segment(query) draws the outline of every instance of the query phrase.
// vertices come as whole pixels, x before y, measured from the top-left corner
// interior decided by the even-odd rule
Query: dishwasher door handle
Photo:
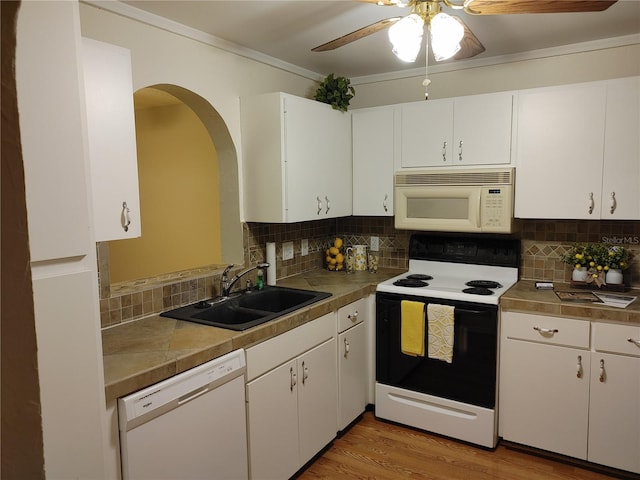
[[[192,400],[202,395],[210,390],[209,386],[205,386],[201,388],[188,393],[178,399],[178,405],[181,405],[187,403]]]

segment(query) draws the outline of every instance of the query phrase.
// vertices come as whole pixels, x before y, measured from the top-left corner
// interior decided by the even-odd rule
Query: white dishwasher
[[[248,479],[248,469],[246,422],[245,387],[246,364],[244,350],[239,349],[118,400],[118,409],[123,480],[155,480]]]

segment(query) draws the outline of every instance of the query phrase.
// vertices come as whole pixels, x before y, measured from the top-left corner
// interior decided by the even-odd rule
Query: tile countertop
[[[534,281],[521,280],[501,296],[500,301],[501,310],[508,311],[515,311],[543,315],[561,316],[581,319],[620,323],[628,323],[640,325],[640,289],[633,289],[623,292],[607,291],[602,293],[620,294],[639,297],[634,302],[624,309],[598,304],[567,301],[561,301],[553,290],[536,290]],[[554,282],[554,291],[573,291],[588,292],[588,289],[573,288],[568,284]]]
[[[349,274],[319,269],[277,281],[278,286],[328,292],[332,293],[331,297],[259,326],[242,331],[235,331],[162,317],[156,315],[103,330],[102,335],[105,385],[105,396],[108,401],[127,395],[236,349],[244,348],[280,334],[373,293],[377,284],[404,271],[395,269],[381,269],[375,274],[360,272]]]

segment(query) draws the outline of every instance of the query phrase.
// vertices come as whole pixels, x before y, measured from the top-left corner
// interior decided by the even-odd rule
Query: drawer
[[[615,353],[640,357],[640,326],[615,324],[594,322],[592,334],[594,351]]]
[[[363,298],[352,303],[340,308],[338,311],[338,332],[342,332],[353,326],[362,322],[367,317],[367,305],[366,298]]]
[[[540,315],[535,315],[517,312],[502,312],[501,318],[502,322],[502,338],[532,341],[540,343],[565,346],[588,349],[590,344],[590,321]]]
[[[282,364],[316,346],[336,336],[336,328],[335,311],[279,335],[264,341],[246,349],[247,382]]]

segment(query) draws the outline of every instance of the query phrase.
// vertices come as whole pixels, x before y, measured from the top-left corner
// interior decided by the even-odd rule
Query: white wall
[[[461,62],[456,65],[470,65],[465,68],[441,73],[430,73],[429,77],[432,81],[428,91],[430,99],[522,89],[608,79],[627,76],[640,75],[640,43],[626,46],[606,48],[578,53],[570,53],[488,66],[473,66],[474,62]],[[355,85],[356,95],[352,101],[351,108],[359,108],[424,100],[423,75],[403,79],[360,84]]]

